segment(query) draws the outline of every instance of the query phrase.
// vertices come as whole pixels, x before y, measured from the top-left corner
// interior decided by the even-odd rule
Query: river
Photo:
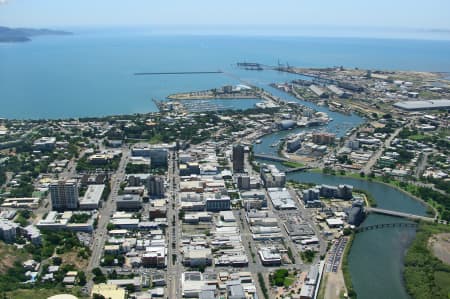
[[[358,234],[356,236],[349,254],[349,267],[354,288],[359,298],[367,299],[386,298],[405,299],[409,298],[403,282],[403,260],[405,253],[415,236],[415,230],[410,228],[388,228],[390,229],[373,230]],[[420,215],[426,215],[426,206],[408,195],[390,186],[376,182],[345,177],[325,175],[320,173],[304,172],[288,173],[288,179],[304,182],[335,185],[344,183],[352,185],[356,188],[366,190],[372,194],[377,203],[378,207],[392,210]],[[313,104],[299,101],[303,104],[320,111],[327,113],[335,120],[327,125],[327,130],[336,133],[338,137],[345,135],[347,130],[361,124],[363,120],[359,117],[354,115],[350,116],[329,111],[324,107],[319,107]],[[261,143],[253,145],[256,153],[277,154],[277,148],[269,146],[286,135],[295,132],[303,131],[308,129],[299,128],[294,130],[277,132],[263,137]],[[408,220],[383,215],[371,214],[366,219],[362,225],[368,225],[380,223],[408,222]],[[269,90],[289,100],[293,100],[293,98],[278,91]],[[279,163],[275,163],[281,168],[284,168]]]

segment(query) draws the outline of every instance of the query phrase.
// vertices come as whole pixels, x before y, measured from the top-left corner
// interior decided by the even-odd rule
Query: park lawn
[[[288,288],[288,287],[292,285],[296,279],[296,277],[294,275],[290,274],[289,276],[285,277],[284,282],[284,287]]]
[[[298,168],[306,166],[303,163],[290,161],[285,161],[281,163],[283,164],[281,165],[292,168]]]

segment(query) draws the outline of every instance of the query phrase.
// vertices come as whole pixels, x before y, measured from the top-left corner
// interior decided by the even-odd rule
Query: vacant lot
[[[438,258],[443,262],[449,265],[450,265],[450,233],[440,233],[442,234],[437,234],[432,236],[430,239],[430,247],[432,250],[434,255]]]
[[[30,258],[30,255],[25,252],[24,250],[20,250],[16,248],[12,245],[10,245],[0,241],[0,274],[4,273],[5,271],[13,266],[15,261],[23,262],[24,261]]]

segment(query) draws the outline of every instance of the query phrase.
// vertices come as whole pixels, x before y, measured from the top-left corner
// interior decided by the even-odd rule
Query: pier
[[[434,222],[435,218],[428,217],[416,215],[414,214],[400,212],[383,209],[369,207],[365,209],[367,213],[374,213],[404,218],[415,220],[421,220],[430,222]]]
[[[184,75],[189,74],[187,75],[196,74],[221,74],[224,72],[220,70],[216,70],[218,71],[190,71],[170,72],[140,72],[134,73],[135,76],[150,75]]]

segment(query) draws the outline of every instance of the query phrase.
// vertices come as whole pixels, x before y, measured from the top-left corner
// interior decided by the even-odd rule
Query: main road
[[[115,209],[115,200],[118,194],[120,184],[125,178],[125,168],[129,158],[130,152],[127,146],[123,146],[122,149],[122,156],[117,171],[110,178],[111,191],[106,202],[104,202],[103,206],[99,211],[97,227],[94,231],[92,237],[93,241],[91,249],[91,256],[86,270],[89,272],[100,265],[100,261],[105,243],[107,238],[107,227],[112,213]],[[93,281],[91,276],[87,285],[89,292],[92,291]]]

